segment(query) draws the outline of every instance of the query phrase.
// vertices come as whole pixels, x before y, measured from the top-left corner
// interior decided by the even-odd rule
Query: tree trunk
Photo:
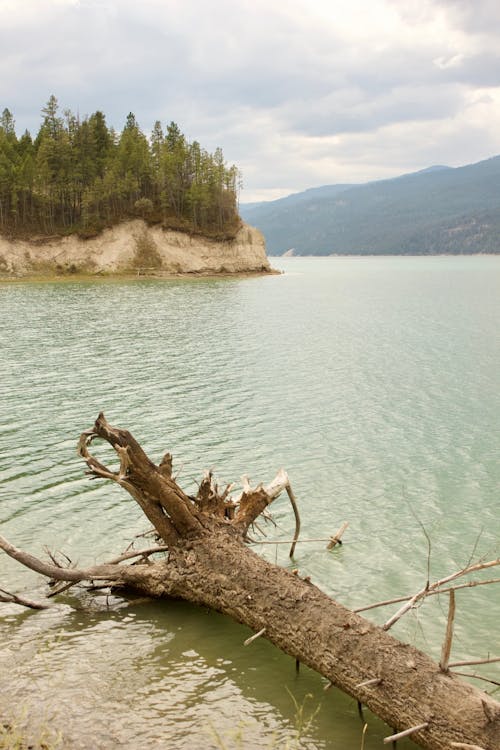
[[[317,671],[339,688],[365,705],[396,731],[425,726],[411,735],[414,742],[430,750],[447,750],[454,748],[500,750],[500,704],[454,675],[440,670],[439,665],[414,647],[400,642],[382,629],[333,600],[308,581],[259,557],[246,544],[247,529],[286,486],[288,479],[283,471],[268,487],[246,488],[237,500],[229,497],[229,487],[222,491],[214,484],[211,474],[204,475],[196,497],[188,497],[171,477],[172,461],[168,453],[158,466],[152,463],[130,433],[111,427],[101,413],[92,429],[82,434],[78,449],[94,477],[112,479],[130,492],[151,522],[168,549],[168,556],[160,561],[128,565],[121,565],[128,555],[103,566],[77,571],[49,566],[18,550],[0,537],[0,546],[9,554],[39,572],[67,581],[101,578],[154,597],[175,597],[215,609],[247,625],[287,653]],[[88,453],[88,444],[97,437],[107,440],[120,456],[120,471],[112,472]]]

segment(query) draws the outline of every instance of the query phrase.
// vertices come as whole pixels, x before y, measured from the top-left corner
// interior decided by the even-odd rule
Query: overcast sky
[[[0,0],[0,107],[13,111],[19,133],[26,128],[36,133],[40,123],[40,110],[53,92],[62,106],[84,115],[99,109],[105,112],[109,124],[121,130],[128,112],[133,110],[144,132],[149,133],[155,120],[176,121],[188,138],[211,150],[220,145],[229,163],[236,163],[243,173],[242,201],[267,200],[310,187],[341,182],[358,182],[393,176],[435,164],[462,165],[500,154],[500,5],[497,0]]]

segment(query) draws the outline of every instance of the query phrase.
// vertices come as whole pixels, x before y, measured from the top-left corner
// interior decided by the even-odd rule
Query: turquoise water
[[[3,285],[0,289],[0,532],[16,544],[43,556],[45,546],[65,552],[82,565],[112,557],[147,526],[134,502],[114,485],[87,481],[75,450],[77,437],[103,409],[110,423],[130,429],[154,460],[170,449],[182,484],[188,490],[206,467],[214,467],[221,480],[232,481],[247,472],[255,482],[272,478],[279,467],[286,467],[301,509],[304,539],[327,536],[348,520],[344,546],[328,553],[321,542],[299,545],[294,565],[342,603],[354,607],[419,590],[427,578],[428,546],[421,525],[431,539],[430,567],[432,580],[460,568],[471,558],[500,556],[500,258],[494,257],[275,259],[285,275],[247,279]],[[360,749],[362,727],[355,704],[336,690],[323,691],[324,680],[304,668],[297,679],[293,660],[261,641],[243,649],[248,630],[220,616],[179,603],[153,603],[71,590],[52,609],[39,614],[0,604],[0,706],[4,716],[15,714],[37,734],[49,726],[63,732],[65,748],[226,748],[281,747]],[[458,592],[453,660],[500,655],[500,584]],[[407,615],[393,633],[438,657],[446,620],[446,600],[436,597]],[[0,587],[43,597],[43,580],[1,555]],[[278,529],[267,526],[268,539],[288,539],[294,526],[286,500],[280,499],[273,510]],[[365,750],[378,748],[389,729],[369,715]],[[286,546],[260,546],[267,558],[288,565]],[[371,613],[382,623],[398,606]],[[295,725],[301,714],[304,705],[301,738],[295,745]],[[482,671],[498,681],[497,664]]]

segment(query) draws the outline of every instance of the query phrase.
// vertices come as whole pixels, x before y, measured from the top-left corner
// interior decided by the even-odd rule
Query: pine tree
[[[98,111],[82,120],[68,109],[60,116],[57,98],[52,94],[42,111],[42,123],[34,141],[28,131],[17,140],[13,115],[5,108],[0,118],[0,229],[4,231],[69,232],[75,231],[96,232],[104,226],[135,216],[140,216],[147,220],[161,220],[165,226],[201,231],[233,231],[238,221],[236,200],[239,176],[236,167],[227,168],[220,148],[212,156],[195,141],[189,144],[176,122],[170,122],[165,133],[159,121],[155,122],[149,141],[142,132],[134,114],[129,112],[122,132],[118,134],[107,126],[104,114]]]

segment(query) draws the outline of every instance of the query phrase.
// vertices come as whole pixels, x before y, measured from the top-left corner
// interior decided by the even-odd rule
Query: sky
[[[8,107],[14,115],[18,132],[39,130],[42,108],[53,93],[61,106],[83,116],[102,109],[109,124],[121,131],[128,111],[133,111],[143,131],[149,134],[155,121],[176,121],[189,140],[197,140],[210,151],[221,145],[228,163],[236,163],[243,175],[242,202],[270,200],[314,186],[338,183],[356,183],[396,176],[437,164],[459,166],[500,154],[500,5],[497,0],[0,0],[0,108]]]

